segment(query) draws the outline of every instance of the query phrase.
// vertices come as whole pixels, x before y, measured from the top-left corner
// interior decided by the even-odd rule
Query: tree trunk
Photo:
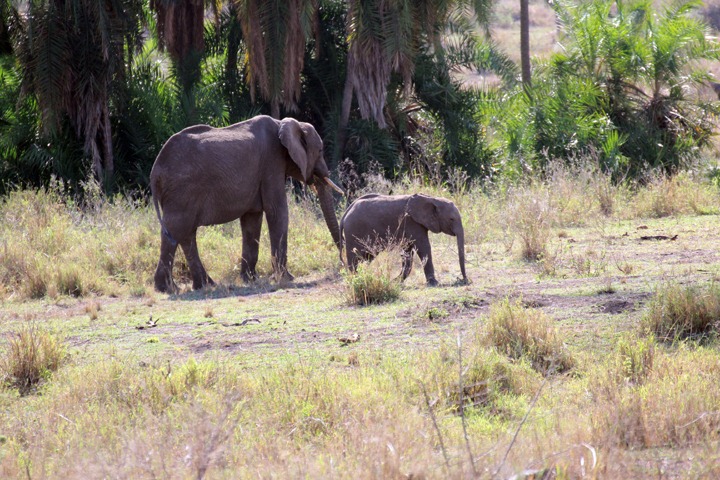
[[[109,110],[108,109],[107,103],[104,103],[102,115],[103,117],[102,129],[103,151],[103,178],[99,179],[102,181],[103,179],[110,180],[114,174],[114,158],[112,144],[112,135]]]
[[[523,84],[528,87],[531,85],[531,71],[530,58],[529,35],[529,0],[520,0],[520,44],[522,80]]]
[[[344,150],[344,145],[346,138],[353,95],[353,87],[350,72],[350,64],[348,60],[348,67],[346,73],[346,77],[344,89],[340,116],[336,138],[335,146],[334,159],[335,164],[338,165],[342,159],[339,158]]]

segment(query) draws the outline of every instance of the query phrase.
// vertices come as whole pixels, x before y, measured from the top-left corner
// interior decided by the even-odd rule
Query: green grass
[[[710,334],[701,342],[664,343],[640,334],[646,318],[652,318],[661,285],[688,293],[681,319],[703,308],[702,299],[720,277],[718,195],[710,186],[688,176],[657,183],[688,192],[672,196],[674,206],[663,217],[649,200],[656,187],[612,187],[612,212],[605,211],[590,178],[557,170],[550,179],[520,187],[528,199],[541,198],[548,206],[546,251],[556,254],[551,274],[538,262],[522,260],[519,232],[508,228],[514,197],[506,187],[486,191],[470,188],[457,195],[443,187],[401,181],[392,188],[398,193],[421,191],[454,199],[466,224],[468,285],[458,285],[455,238],[431,234],[438,287],[428,288],[419,262],[394,301],[360,307],[348,301],[348,285],[338,265],[337,252],[313,203],[291,203],[289,267],[297,277],[294,283],[276,283],[271,277],[266,236],[261,246],[260,279],[250,286],[240,282],[237,271],[241,243],[237,223],[199,230],[200,254],[219,286],[192,292],[179,254],[179,295],[155,294],[151,282],[160,242],[153,211],[145,205],[119,198],[83,209],[54,192],[13,192],[0,207],[0,330],[17,333],[32,324],[66,354],[55,370],[43,366],[34,388],[24,392],[4,368],[0,400],[0,478],[172,477],[253,478],[270,474],[291,478],[468,478],[474,474],[508,478],[525,470],[551,469],[568,478],[644,478],[663,470],[668,478],[712,477],[718,474],[718,340]],[[0,337],[0,366],[17,357],[11,334]],[[556,355],[573,361],[564,375],[542,375]],[[487,342],[492,326],[503,327],[512,342]],[[640,240],[643,235],[678,235],[677,240]],[[400,258],[387,258],[394,277],[400,268]],[[578,208],[578,190],[587,197],[587,208]],[[695,209],[688,202],[689,191],[696,193]],[[507,321],[506,310],[525,323]]]

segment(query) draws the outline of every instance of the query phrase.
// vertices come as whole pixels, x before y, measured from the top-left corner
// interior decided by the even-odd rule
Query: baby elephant
[[[464,232],[460,214],[454,203],[448,200],[420,194],[391,196],[375,194],[367,194],[355,200],[344,214],[340,224],[340,236],[346,251],[348,269],[355,271],[360,260],[370,260],[376,256],[382,248],[392,244],[399,244],[403,250],[402,280],[406,279],[412,270],[413,253],[417,253],[423,263],[426,280],[429,285],[434,286],[438,283],[435,277],[428,231],[435,233],[441,232],[457,237],[459,260],[463,281],[467,283],[465,267]]]

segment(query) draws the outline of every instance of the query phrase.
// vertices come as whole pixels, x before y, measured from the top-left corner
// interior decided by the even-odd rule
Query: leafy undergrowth
[[[159,295],[150,290],[158,239],[151,210],[123,199],[81,208],[56,193],[15,192],[3,203],[0,329],[7,334],[0,337],[0,478],[241,478],[274,476],[288,478],[505,478],[528,471],[565,478],[643,478],[661,473],[666,478],[714,478],[718,472],[720,373],[714,286],[720,276],[720,221],[710,213],[720,202],[711,187],[684,177],[633,191],[619,187],[589,188],[588,178],[555,172],[552,182],[515,187],[531,197],[535,191],[548,209],[543,259],[526,260],[520,227],[501,222],[517,196],[485,193],[471,188],[453,197],[465,220],[469,285],[459,285],[455,239],[431,234],[438,287],[426,287],[421,265],[416,264],[395,301],[361,306],[348,303],[348,285],[337,267],[337,253],[312,202],[292,204],[289,265],[297,281],[279,284],[270,278],[268,257],[261,258],[261,278],[253,284],[240,284],[235,267],[240,248],[235,225],[204,229],[199,250],[218,286],[193,293],[179,255],[179,295]],[[693,189],[695,209],[684,194],[673,195],[676,208],[662,208],[654,188]],[[441,187],[397,184],[397,192],[418,190],[450,197]],[[386,261],[399,272],[401,259],[390,256]],[[19,359],[33,369],[12,369]],[[561,182],[585,181],[583,189]]]

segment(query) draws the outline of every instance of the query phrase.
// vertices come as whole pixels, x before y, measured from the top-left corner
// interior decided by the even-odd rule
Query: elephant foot
[[[252,271],[242,271],[241,273],[241,277],[244,283],[251,283],[257,280],[257,276],[256,272]]]
[[[290,282],[294,281],[295,277],[288,271],[287,270],[283,270],[280,274],[275,273],[275,276],[278,282]]]
[[[193,283],[193,290],[198,290],[204,288],[209,285],[210,286],[215,286],[216,284],[212,279],[212,278],[207,275],[206,274],[204,280],[198,281],[194,280]]]
[[[154,284],[155,290],[161,293],[165,293],[174,294],[178,292],[178,287],[169,275],[165,275],[161,273],[156,273],[154,280]]]

